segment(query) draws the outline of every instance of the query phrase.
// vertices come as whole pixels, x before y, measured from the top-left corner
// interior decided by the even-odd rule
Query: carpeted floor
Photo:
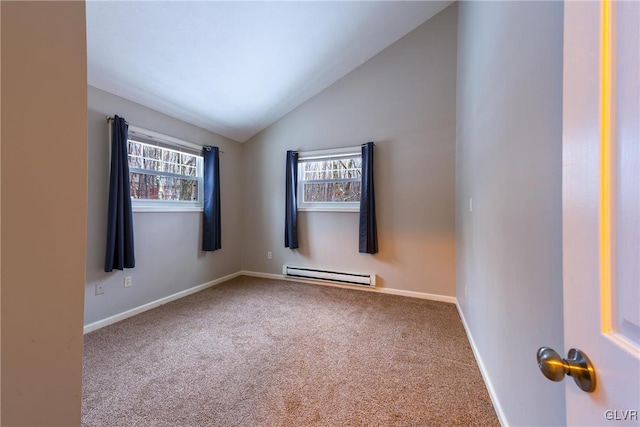
[[[246,277],[241,277],[85,335],[82,422],[84,426],[395,426],[499,425],[455,306],[450,304],[354,290]]]

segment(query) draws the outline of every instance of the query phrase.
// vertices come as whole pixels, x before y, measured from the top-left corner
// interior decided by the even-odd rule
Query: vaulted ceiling
[[[287,2],[265,1],[88,1],[86,6],[87,20],[88,79],[90,85],[146,106],[240,142],[244,142],[384,49],[449,5],[453,1],[291,1]]]

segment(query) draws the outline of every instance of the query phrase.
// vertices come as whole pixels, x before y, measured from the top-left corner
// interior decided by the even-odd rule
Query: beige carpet
[[[499,425],[455,306],[450,304],[354,290],[246,277],[241,277],[86,335],[84,341],[84,379],[82,424],[86,426],[393,426]]]

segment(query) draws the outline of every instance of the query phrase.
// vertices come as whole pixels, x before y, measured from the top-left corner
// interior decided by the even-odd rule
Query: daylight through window
[[[171,206],[177,207],[181,206],[202,207],[202,169],[202,156],[194,150],[189,150],[179,146],[174,146],[165,142],[161,143],[143,138],[134,133],[130,133],[128,144],[128,152],[130,179],[130,192],[135,207],[143,205],[152,207]]]
[[[299,153],[299,181],[298,185],[299,191],[299,209],[304,210],[349,211],[359,211],[362,160],[360,146],[343,149],[304,153]]]

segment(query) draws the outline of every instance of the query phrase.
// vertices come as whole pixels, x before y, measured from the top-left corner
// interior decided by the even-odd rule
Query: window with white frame
[[[203,204],[203,159],[200,147],[194,144],[154,132],[129,126],[128,155],[130,179],[130,189],[133,207],[134,211],[149,211],[202,210]]]
[[[309,152],[300,152],[298,156],[298,209],[313,211],[350,211],[355,212],[359,211],[360,201],[361,175],[362,163],[361,146]]]

